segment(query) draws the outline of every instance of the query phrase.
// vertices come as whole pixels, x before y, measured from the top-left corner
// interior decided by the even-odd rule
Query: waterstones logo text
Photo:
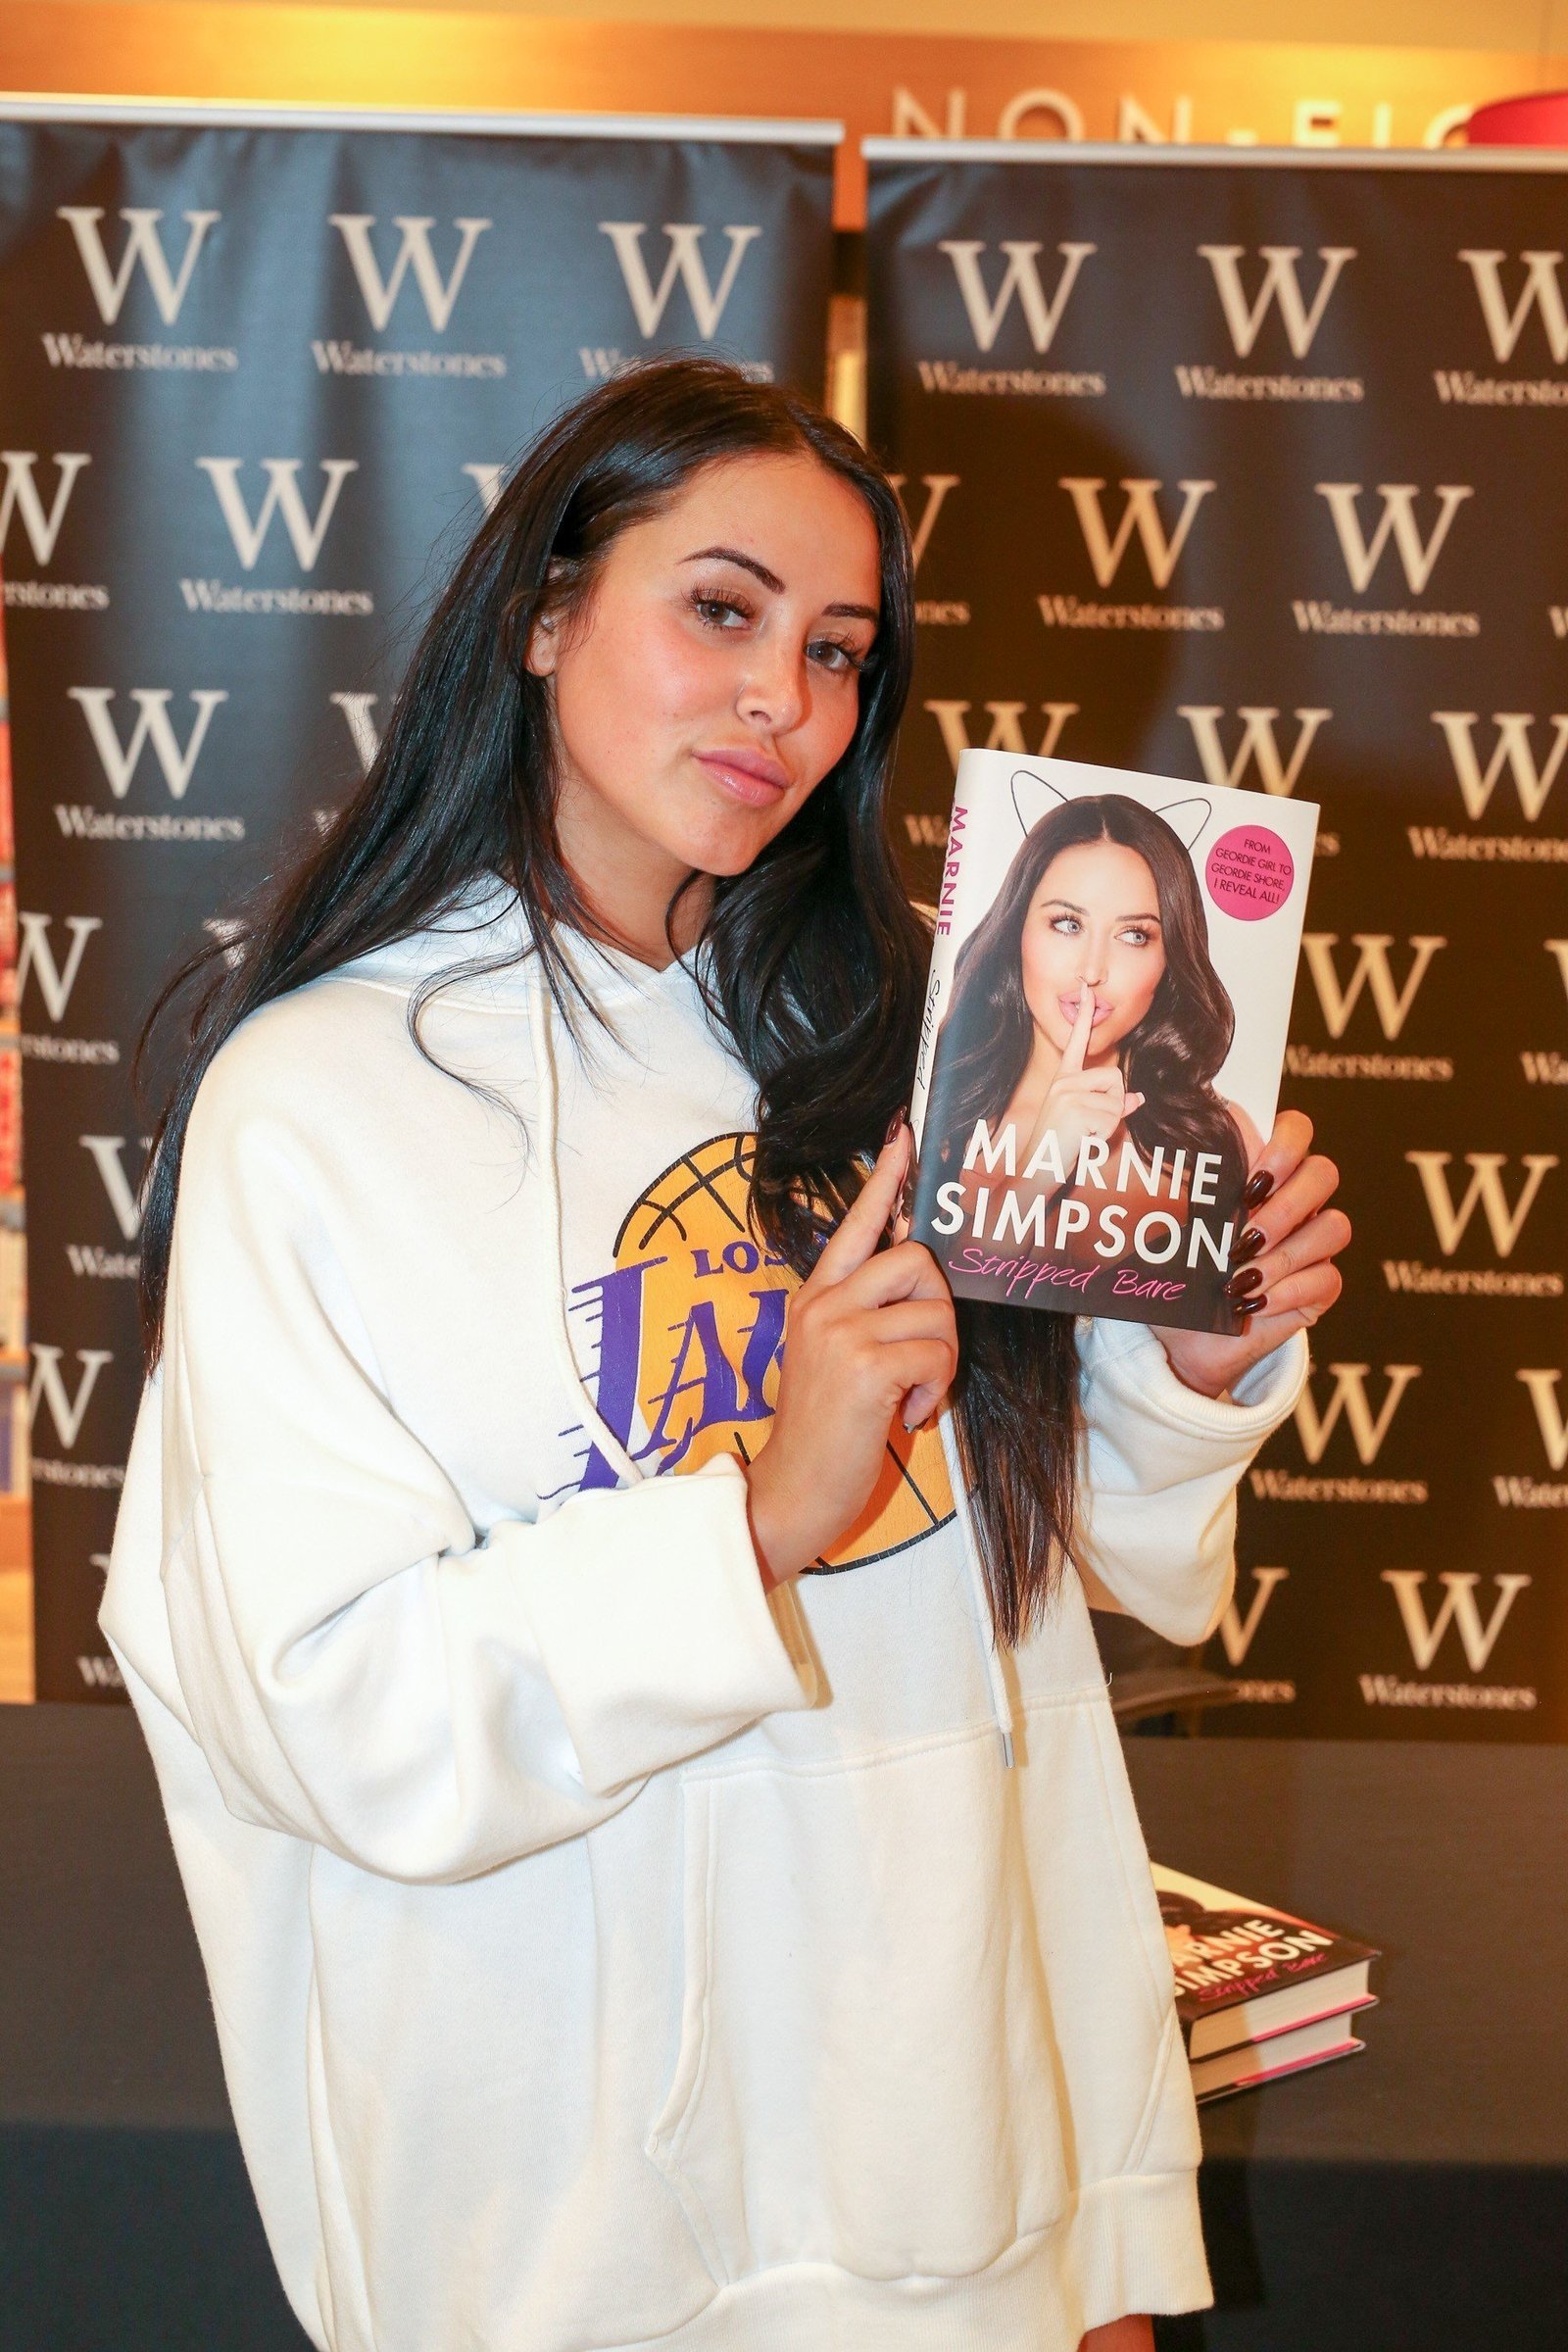
[[[1333,247],[1317,249],[1317,280],[1309,299],[1303,290],[1300,246],[1261,246],[1248,271],[1255,283],[1250,293],[1244,273],[1249,249],[1239,245],[1203,245],[1197,249],[1208,265],[1234,353],[1239,361],[1250,360],[1269,320],[1277,317],[1290,357],[1299,363],[1309,356],[1345,269],[1356,259],[1356,248]],[[1264,371],[1179,363],[1174,369],[1178,388],[1185,399],[1255,403],[1358,403],[1365,395],[1361,377],[1275,368]]]

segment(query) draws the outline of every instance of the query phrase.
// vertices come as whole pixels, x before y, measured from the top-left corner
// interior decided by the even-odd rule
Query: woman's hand
[[[1290,1109],[1277,1116],[1271,1136],[1252,1159],[1242,1231],[1231,1256],[1232,1274],[1227,1286],[1247,1323],[1236,1337],[1156,1327],[1174,1370],[1189,1387],[1216,1396],[1298,1329],[1315,1323],[1340,1295],[1343,1280],[1332,1261],[1350,1240],[1351,1227],[1344,1211],[1327,1205],[1339,1184],[1339,1170],[1329,1158],[1309,1152],[1313,1126],[1303,1113]]]
[[[902,1120],[860,1192],[788,1307],[778,1401],[769,1438],[748,1468],[752,1532],[766,1587],[790,1579],[829,1549],[861,1513],[883,1469],[889,1429],[896,1412],[909,1428],[924,1420],[951,1382],[958,1360],[955,1314],[949,1287],[929,1250],[906,1240],[879,1250],[913,1150],[909,1128]]]
[[[1091,986],[1081,982],[1079,1004],[1066,1048],[1032,1126],[1020,1161],[1020,1172],[1027,1166],[1042,1137],[1049,1131],[1055,1135],[1060,1164],[1070,1184],[1083,1141],[1090,1135],[1108,1142],[1120,1124],[1143,1104],[1144,1095],[1127,1091],[1122,1071],[1116,1062],[1092,1071],[1084,1066],[1092,1032],[1095,999]]]

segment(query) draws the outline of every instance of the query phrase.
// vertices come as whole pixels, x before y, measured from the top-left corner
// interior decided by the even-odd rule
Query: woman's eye
[[[1060,936],[1076,936],[1080,928],[1077,918],[1066,914],[1062,914],[1053,919],[1052,929]]]
[[[864,669],[867,658],[852,646],[836,640],[821,640],[814,643],[809,650],[821,665],[842,674],[853,672],[858,674]]]
[[[1139,948],[1148,947],[1152,942],[1153,934],[1146,929],[1132,928],[1123,932],[1122,937],[1125,942]]]
[[[702,620],[712,628],[727,629],[737,622],[743,623],[751,618],[750,609],[738,600],[727,596],[706,596],[698,594],[691,599],[693,607]]]

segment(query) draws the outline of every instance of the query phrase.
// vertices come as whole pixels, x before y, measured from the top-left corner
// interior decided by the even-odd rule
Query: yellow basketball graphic
[[[614,1247],[617,1272],[639,1271],[638,1407],[649,1434],[649,1465],[677,1471],[692,1469],[723,1450],[751,1460],[766,1439],[777,1396],[784,1309],[798,1279],[754,1234],[747,1215],[754,1135],[733,1133],[712,1138],[679,1158],[646,1189],[624,1221]],[[836,1570],[875,1559],[917,1540],[953,1515],[953,1497],[940,1439],[934,1429],[907,1435],[896,1424],[890,1435],[883,1472],[860,1519],[817,1567]]]

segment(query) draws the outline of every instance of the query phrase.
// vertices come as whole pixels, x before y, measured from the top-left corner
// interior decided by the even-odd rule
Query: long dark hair
[[[568,1026],[593,1013],[592,1001],[558,942],[561,928],[591,928],[558,837],[556,750],[549,688],[523,661],[532,626],[544,612],[567,618],[585,606],[603,557],[620,531],[660,511],[705,466],[755,454],[809,455],[859,492],[877,526],[881,576],[880,621],[852,741],[836,766],[748,870],[716,880],[698,963],[760,1098],[751,1209],[760,1231],[803,1276],[859,1185],[912,1073],[930,940],[897,877],[884,808],[898,725],[909,685],[913,638],[912,567],[907,528],[893,484],[849,433],[799,397],[710,359],[683,357],[635,368],[599,386],[555,420],[525,454],[462,559],[420,638],[368,778],[318,843],[266,891],[232,933],[183,965],[153,1009],[137,1062],[144,1070],[155,1027],[173,1002],[189,1000],[182,1062],[154,1133],[143,1224],[140,1298],[147,1362],[160,1354],[181,1152],[195,1092],[218,1051],[253,1009],[427,925],[489,875],[516,889],[545,983]],[[999,1638],[1012,1642],[1038,1611],[1071,1524],[1075,1401],[1050,1351],[1013,1341],[1009,1352],[966,1348],[955,1398]],[[419,1014],[444,973],[415,993],[409,1018],[417,1043]]]
[[[1209,955],[1206,921],[1192,859],[1178,836],[1159,814],[1122,793],[1068,800],[1031,827],[990,910],[959,951],[947,1023],[958,1050],[946,1056],[931,1104],[930,1129],[942,1158],[960,1164],[976,1119],[995,1120],[1005,1108],[1028,1063],[1035,1042],[1035,1025],[1022,990],[1021,942],[1029,908],[1050,865],[1067,848],[1108,840],[1142,857],[1155,884],[1166,963],[1149,1009],[1121,1047],[1126,1085],[1146,1098],[1127,1122],[1128,1134],[1145,1158],[1158,1145],[1219,1154],[1222,1193],[1246,1180],[1247,1154],[1237,1123],[1211,1083],[1231,1049],[1234,1008]]]

